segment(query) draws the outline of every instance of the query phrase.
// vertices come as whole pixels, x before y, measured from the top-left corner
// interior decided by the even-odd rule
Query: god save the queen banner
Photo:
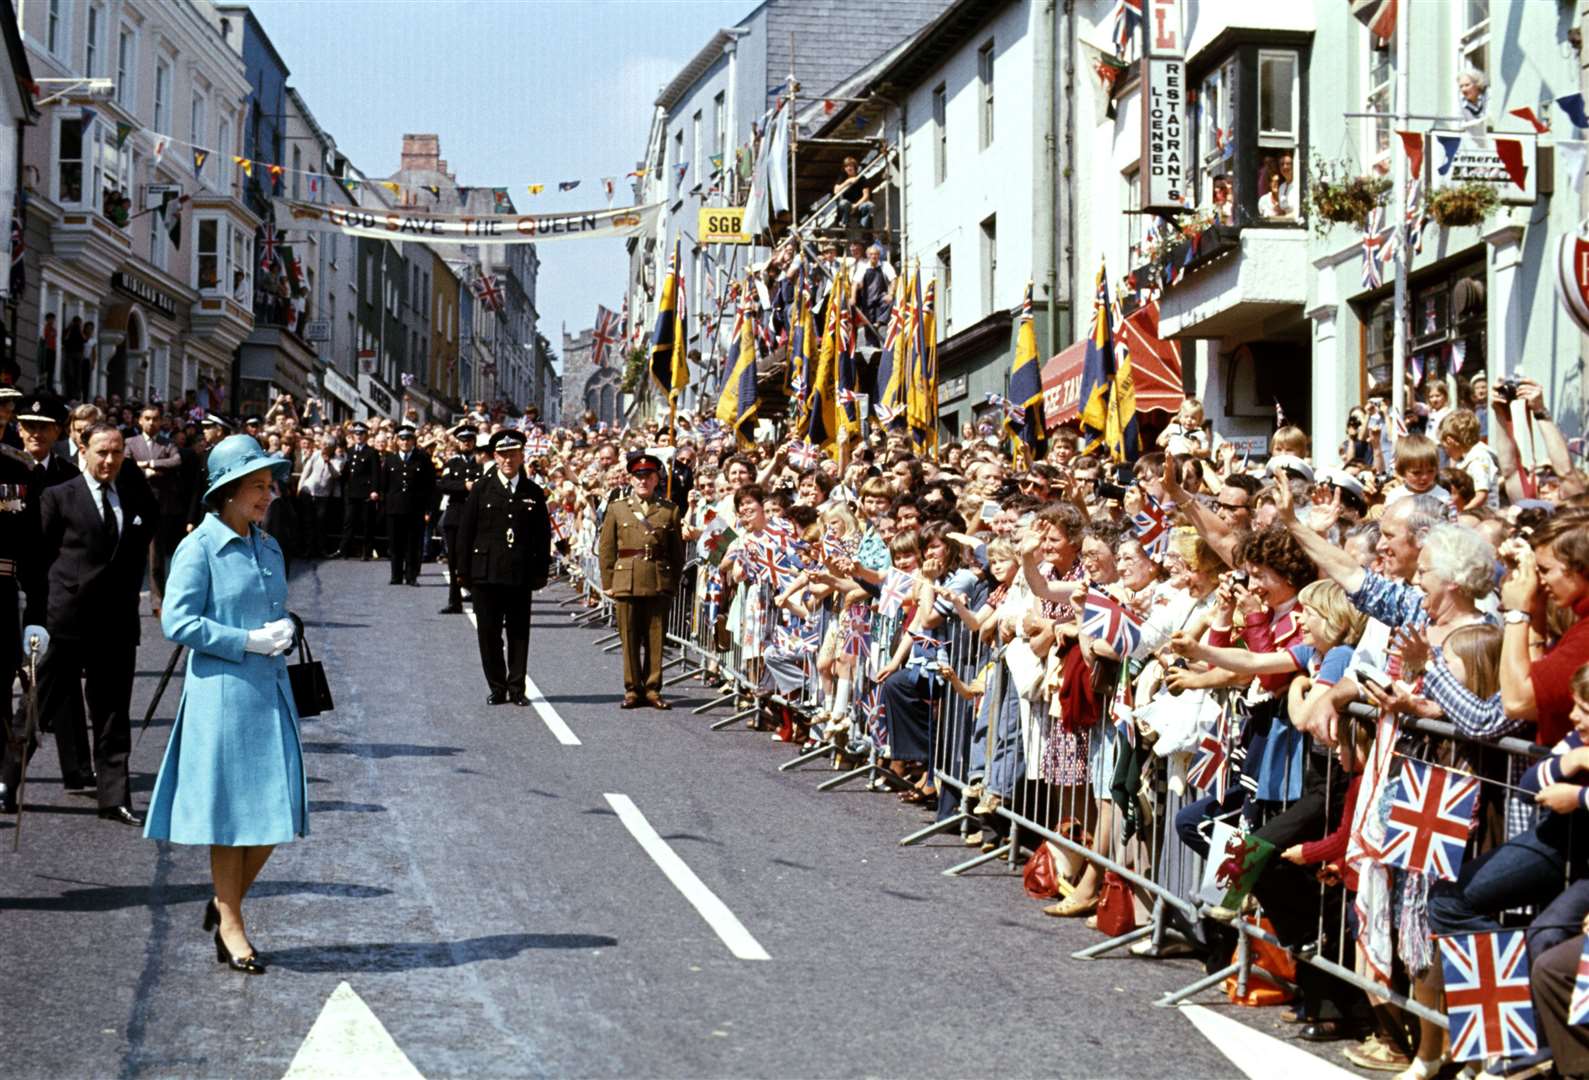
[[[567,213],[484,215],[442,215],[419,212],[411,208],[367,208],[319,204],[277,199],[275,220],[278,228],[337,233],[370,238],[419,242],[489,244],[538,243],[567,239],[627,238],[653,228],[664,203],[627,208]]]

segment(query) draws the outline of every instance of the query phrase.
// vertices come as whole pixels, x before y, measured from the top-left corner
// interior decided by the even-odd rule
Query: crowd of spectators
[[[1235,919],[1258,918],[1297,955],[1330,955],[1362,978],[1439,1011],[1444,1006],[1437,937],[1511,925],[1527,928],[1543,1054],[1565,1075],[1589,1074],[1589,1036],[1564,1022],[1589,908],[1583,861],[1589,786],[1589,632],[1576,629],[1589,604],[1589,477],[1569,466],[1521,470],[1505,402],[1488,422],[1434,393],[1405,433],[1384,437],[1385,408],[1356,414],[1340,468],[1314,468],[1308,433],[1289,425],[1274,432],[1267,462],[1238,458],[1189,399],[1155,448],[1124,469],[1085,452],[1073,428],[1054,433],[1044,459],[1017,470],[998,434],[972,429],[933,458],[912,451],[906,435],[877,428],[841,463],[793,440],[745,446],[684,416],[676,431],[560,432],[542,466],[568,557],[588,556],[606,497],[623,483],[622,453],[646,446],[668,456],[698,562],[687,600],[689,626],[752,682],[765,704],[749,722],[808,750],[830,746],[840,766],[876,756],[886,773],[870,785],[930,811],[946,812],[961,794],[940,788],[937,771],[953,761],[975,804],[968,842],[996,851],[1010,830],[998,808],[1010,806],[1088,844],[1101,861],[1058,858],[1061,887],[1049,914],[1098,921],[1111,887],[1105,861],[1134,870],[1200,904],[1201,919],[1176,920],[1169,948],[1202,954],[1213,969],[1232,957]],[[1306,1039],[1345,1039],[1352,1062],[1416,1079],[1439,1073],[1454,1050],[1445,1031],[1314,965],[1299,963],[1292,1014]],[[1414,760],[1482,779],[1465,857],[1450,878],[1396,866],[1385,852],[1388,803]],[[1230,829],[1267,856],[1250,860],[1250,898],[1210,897],[1200,862]],[[1111,638],[1092,617],[1100,594],[1140,624],[1140,640]],[[956,759],[945,715],[952,702],[968,703],[968,759]],[[1537,433],[1550,426],[1536,385],[1515,387]],[[1545,761],[1497,750],[1499,739],[1531,742]],[[1153,896],[1127,889],[1138,923],[1149,918]],[[1207,736],[1223,746],[1224,769],[1206,767]],[[1421,729],[1432,720],[1452,724],[1448,738]],[[973,656],[949,642],[981,643]]]

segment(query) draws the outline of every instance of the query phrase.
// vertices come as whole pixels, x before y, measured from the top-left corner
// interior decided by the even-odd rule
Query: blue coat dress
[[[212,512],[180,543],[171,560],[162,611],[164,635],[189,649],[187,671],[176,719],[148,808],[145,836],[179,843],[232,846],[279,844],[308,833],[306,780],[285,655],[272,657],[244,651],[247,632],[287,615],[287,583],[282,550],[273,538],[254,526],[249,537],[240,536]]]

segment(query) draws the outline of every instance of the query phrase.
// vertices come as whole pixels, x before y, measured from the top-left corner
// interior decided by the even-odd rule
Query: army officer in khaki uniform
[[[611,499],[601,526],[600,555],[603,588],[615,601],[617,625],[623,645],[625,692],[622,708],[633,709],[644,701],[659,710],[671,707],[661,696],[664,636],[671,596],[678,584],[685,553],[679,508],[657,494],[663,463],[651,453],[637,452],[627,456],[627,470],[633,479],[629,494]]]

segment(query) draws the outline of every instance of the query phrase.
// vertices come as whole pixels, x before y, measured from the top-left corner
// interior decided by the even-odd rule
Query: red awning
[[[1158,336],[1159,305],[1155,301],[1134,310],[1116,330],[1116,340],[1128,346],[1132,363],[1137,412],[1157,410],[1175,412],[1183,398],[1180,343],[1162,341]],[[1088,342],[1083,338],[1047,361],[1042,370],[1045,423],[1051,429],[1079,415],[1082,374]]]

